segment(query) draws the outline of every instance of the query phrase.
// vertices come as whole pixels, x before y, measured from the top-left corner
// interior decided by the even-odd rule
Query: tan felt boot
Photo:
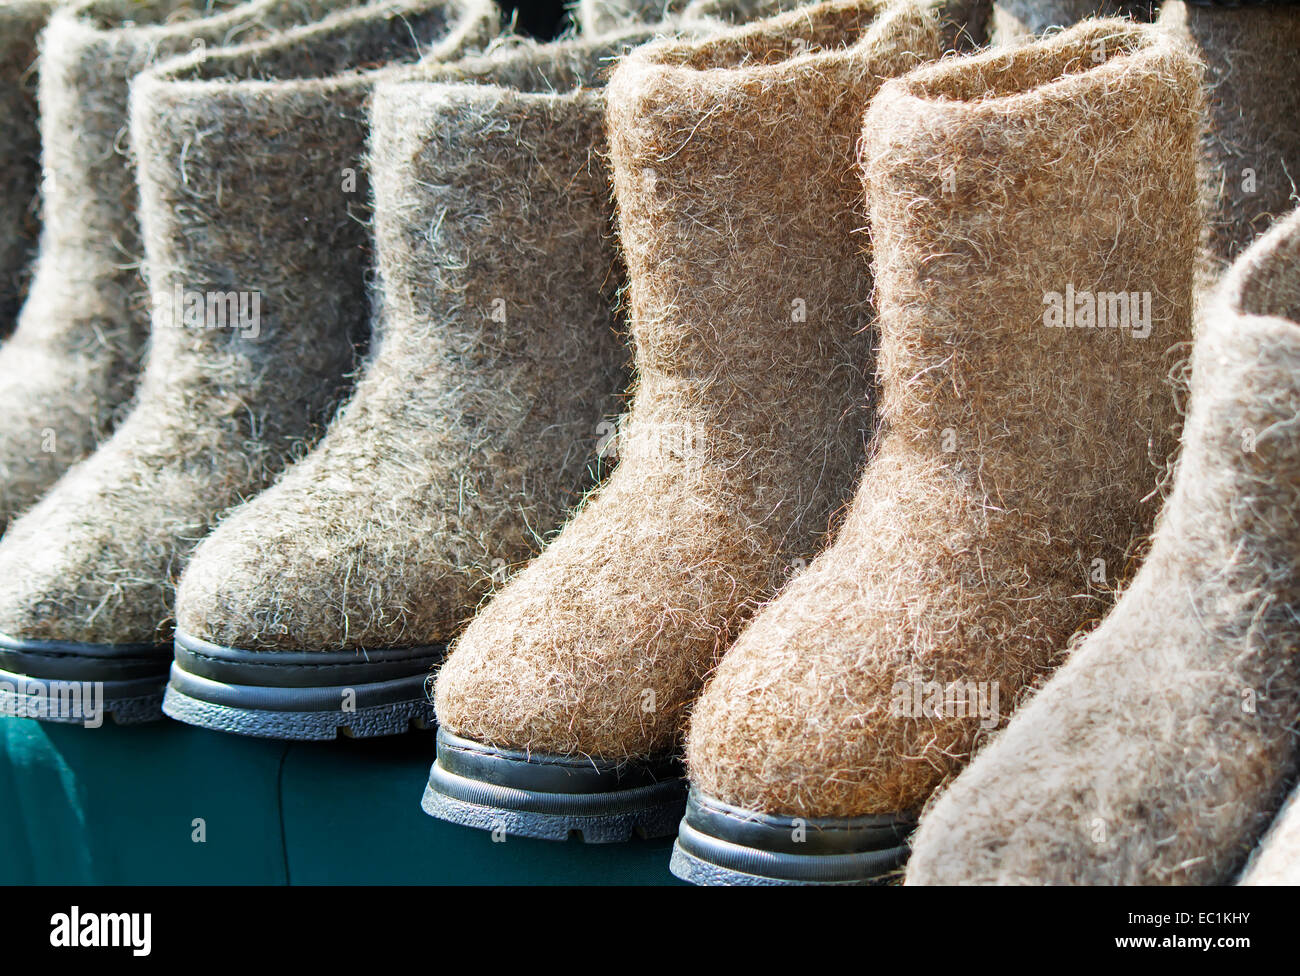
[[[1191,276],[1198,230],[1195,172],[1199,66],[1166,32],[1111,19],[1089,22],[1041,42],[942,63],[885,84],[864,118],[862,153],[880,315],[880,430],[845,524],[833,543],[754,620],[728,652],[693,713],[687,748],[693,795],[678,841],[673,870],[698,883],[864,882],[899,861],[904,836],[930,792],[965,763],[978,739],[1003,721],[1027,682],[1044,671],[1075,630],[1104,611],[1130,548],[1147,534],[1157,507],[1156,488],[1177,436],[1179,417],[1168,373],[1190,332]]]

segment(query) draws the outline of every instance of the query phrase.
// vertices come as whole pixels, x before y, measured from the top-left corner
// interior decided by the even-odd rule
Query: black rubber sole
[[[32,718],[41,721],[97,727],[110,720],[120,726],[161,720],[163,692],[172,651],[169,645],[141,644],[95,644],[59,641],[27,640],[0,634],[0,716]]]
[[[905,839],[915,825],[913,817],[884,815],[850,818],[789,818],[746,811],[701,794],[692,788],[670,863],[670,871],[679,878],[698,885],[788,886],[801,885],[863,885],[883,883],[906,862],[908,851]]]
[[[354,656],[343,652],[255,651],[224,647],[178,632],[175,641],[175,658],[161,709],[167,716],[190,725],[252,737],[309,741],[333,740],[341,736],[364,738],[402,734],[412,727],[429,728],[434,722],[433,706],[426,687],[432,669],[445,656],[445,646],[357,651]]]
[[[456,736],[440,728],[437,737],[437,759],[432,768],[421,807],[430,815],[455,824],[518,837],[562,841],[576,837],[587,843],[602,844],[672,836],[685,806],[686,782],[675,758],[635,764],[499,749]]]

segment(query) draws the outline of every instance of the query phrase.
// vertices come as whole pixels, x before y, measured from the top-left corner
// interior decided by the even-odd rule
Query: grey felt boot
[[[489,56],[416,72],[426,80],[386,84],[376,94],[372,150],[381,299],[375,343],[355,394],[315,451],[287,472],[277,485],[237,511],[199,547],[177,593],[177,659],[165,706],[168,715],[194,724],[246,734],[301,738],[390,734],[432,717],[424,682],[448,643],[503,574],[527,561],[590,484],[602,420],[616,414],[628,355],[613,312],[622,274],[615,250],[604,163],[603,82],[610,59],[653,33],[644,29],[610,37],[504,48]]]
[[[207,52],[161,66],[135,81],[131,110],[132,146],[139,160],[141,218],[153,320],[149,357],[133,410],[103,447],[71,471],[0,540],[0,666],[3,678],[37,690],[51,678],[104,683],[107,710],[120,722],[157,716],[172,655],[172,588],[191,551],[225,510],[260,490],[317,438],[342,395],[369,317],[368,192],[364,166],[368,95],[388,64],[459,55],[497,29],[498,15],[488,0],[386,0],[258,44]]]
[[[39,95],[43,169],[43,223],[33,281],[13,335],[0,349],[0,529],[39,498],[69,466],[88,454],[113,429],[132,393],[148,336],[148,310],[138,272],[142,251],[135,209],[138,193],[125,137],[129,80],[158,59],[236,38],[256,39],[282,26],[303,23],[352,0],[257,0],[238,6],[223,2],[210,6],[194,0],[89,0],[56,11],[41,39]]]

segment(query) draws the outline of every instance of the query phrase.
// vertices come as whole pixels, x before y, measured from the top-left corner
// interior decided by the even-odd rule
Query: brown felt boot
[[[604,81],[612,58],[654,34],[642,29],[603,38],[515,46],[444,67],[420,67],[421,81],[387,83],[376,94],[371,148],[381,300],[376,339],[355,393],[318,447],[272,488],[234,513],[199,548],[178,589],[177,658],[164,709],[174,718],[209,728],[288,739],[393,733],[432,716],[424,685],[430,670],[498,577],[535,555],[537,537],[554,531],[588,484],[601,419],[615,415],[628,354],[613,313],[622,275],[615,251],[604,150]]]
[[[54,8],[56,0],[9,0],[0,6],[0,339],[10,333],[22,298],[26,291],[29,264],[35,248],[40,170],[40,142],[36,99],[37,39]]]
[[[861,254],[859,190],[852,161],[861,113],[879,83],[941,53],[941,20],[921,3],[833,2],[726,31],[707,41],[646,46],[625,58],[611,80],[608,119],[621,240],[627,261],[637,383],[630,412],[619,427],[617,469],[537,559],[503,588],[460,637],[436,683],[440,746],[425,809],[448,820],[530,836],[610,841],[673,831],[684,789],[674,762],[685,713],[706,674],[758,602],[773,592],[794,561],[810,555],[848,491],[863,453],[871,343],[870,274]]]
[[[1300,212],[1280,223],[1236,262],[1200,325],[1192,366],[1189,412],[1173,490],[1142,569],[1109,616],[925,816],[915,839],[908,883],[1157,884],[1220,884],[1230,881],[1276,809],[1298,757],[1294,726],[1300,715],[1300,294]],[[1295,832],[1283,822],[1266,844],[1284,862]],[[1251,871],[1255,878],[1274,877],[1273,858],[1262,852]]]
[[[885,84],[866,115],[861,148],[879,306],[880,430],[845,524],[831,545],[750,624],[725,656],[692,715],[687,757],[693,792],[672,864],[676,874],[700,883],[864,882],[896,864],[905,852],[902,839],[931,791],[965,762],[979,738],[1003,721],[1027,681],[1043,671],[1074,631],[1107,607],[1109,580],[1152,524],[1155,489],[1177,437],[1178,414],[1168,372],[1190,331],[1191,276],[1198,230],[1195,169],[1199,68],[1166,32],[1121,20],[1093,20],[1044,41],[924,68]]]
[[[1295,3],[1195,4],[1171,0],[1162,7],[1159,22],[1189,42],[1206,64],[1207,109],[1203,139],[1203,178],[1209,225],[1198,290],[1208,297],[1223,270],[1280,216],[1290,212],[1296,203],[1300,172],[1300,9]]]
[[[284,26],[304,23],[353,0],[257,0],[241,5],[183,0],[89,0],[57,10],[41,39],[39,92],[42,164],[43,223],[33,281],[12,337],[0,348],[0,529],[34,502],[73,464],[94,449],[114,427],[133,391],[149,333],[148,301],[138,275],[142,250],[135,210],[138,193],[125,139],[129,79],[159,59],[235,38],[253,40]]]
[[[383,0],[258,44],[213,50],[159,66],[135,81],[131,104],[131,143],[139,162],[141,220],[152,309],[151,349],[134,406],[107,444],[64,476],[41,502],[13,523],[0,544],[0,675],[37,693],[53,679],[104,683],[104,708],[120,722],[157,717],[172,655],[172,586],[193,549],[225,510],[262,489],[317,438],[342,393],[369,318],[368,188],[363,175],[369,92],[388,64],[459,55],[495,31],[500,18],[489,0]]]

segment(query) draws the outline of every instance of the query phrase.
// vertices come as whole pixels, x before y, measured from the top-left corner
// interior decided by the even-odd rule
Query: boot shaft
[[[232,37],[253,40],[280,25],[298,23],[344,4],[348,0],[314,0],[306,10],[295,0],[259,0],[243,5],[224,4],[214,16],[204,18],[188,3],[175,0],[147,5],[96,0],[56,12],[42,40],[40,87],[41,125],[45,173],[45,220],[52,243],[78,237],[119,238],[129,256],[135,236],[129,217],[135,209],[135,188],[124,145],[130,78],[154,62]],[[109,271],[93,261],[82,269],[95,277]],[[126,16],[132,18],[130,26],[118,26]],[[185,12],[189,18],[170,19]]]
[[[1233,265],[1204,317],[1192,359],[1191,397],[1175,491],[1161,518],[1161,538],[1183,552],[1194,551],[1216,568],[1213,590],[1250,594],[1262,589],[1280,598],[1266,612],[1283,617],[1285,634],[1294,630],[1292,615],[1300,603],[1300,573],[1294,556],[1300,549],[1300,447],[1296,419],[1300,412],[1300,215],[1299,211],[1282,220]]]
[[[161,59],[238,37],[251,41],[282,26],[302,22],[352,0],[254,0],[244,5],[222,4],[212,17],[200,17],[200,8],[171,0],[145,5],[115,0],[92,0],[56,12],[42,37],[39,97],[42,146],[42,226],[36,276],[19,324],[22,341],[72,351],[85,347],[91,332],[113,349],[120,362],[110,368],[116,373],[134,369],[146,334],[147,311],[138,290],[142,246],[136,214],[138,193],[127,145],[128,94],[131,77]]]
[[[620,235],[630,274],[629,302],[639,381],[638,410],[648,416],[662,402],[667,413],[686,411],[701,424],[732,432],[736,452],[754,449],[773,436],[782,411],[803,409],[809,386],[825,385],[836,415],[864,397],[859,374],[869,366],[870,281],[854,230],[862,226],[852,156],[860,115],[882,77],[898,74],[940,52],[937,24],[919,4],[829,3],[696,44],[661,44],[632,53],[611,81],[608,116]],[[808,444],[793,447],[805,459]]]
[[[1198,231],[1195,170],[1199,72],[1195,61],[1161,31],[1120,21],[1094,21],[1038,44],[941,64],[886,85],[865,119],[862,156],[880,308],[881,447],[974,476],[1008,506],[1024,506],[1070,522],[1118,481],[1151,481],[1175,442],[1177,415],[1166,375],[1190,334],[1191,274]]]
[[[40,142],[35,94],[37,39],[52,10],[52,3],[41,0],[14,0],[0,7],[0,337],[7,335],[12,327],[36,235],[35,207],[39,180]]]
[[[365,165],[369,94],[385,70],[359,71],[360,67],[460,52],[468,20],[483,28],[487,3],[471,0],[465,3],[391,3],[343,13],[271,41],[192,56],[143,75],[133,87],[131,135],[139,166],[147,278],[153,317],[148,365],[140,386],[139,402],[177,404],[191,420],[240,429],[251,411],[249,437],[275,454],[322,420],[339,395],[369,318],[371,191]]]
[[[445,65],[423,64],[378,90],[373,104],[372,165],[375,171],[375,238],[384,300],[376,340],[397,345],[408,365],[435,367],[441,362],[457,373],[469,362],[548,363],[558,389],[587,387],[588,380],[608,383],[607,394],[623,384],[615,377],[627,355],[612,314],[625,275],[614,242],[605,159],[604,84],[611,60],[652,36],[648,30],[635,30],[617,38],[526,45]],[[575,364],[594,361],[603,367],[568,384],[559,378]],[[566,314],[557,317],[557,295],[565,295]],[[459,324],[455,329],[430,327],[434,321]],[[566,323],[560,335],[554,331],[561,318]]]

